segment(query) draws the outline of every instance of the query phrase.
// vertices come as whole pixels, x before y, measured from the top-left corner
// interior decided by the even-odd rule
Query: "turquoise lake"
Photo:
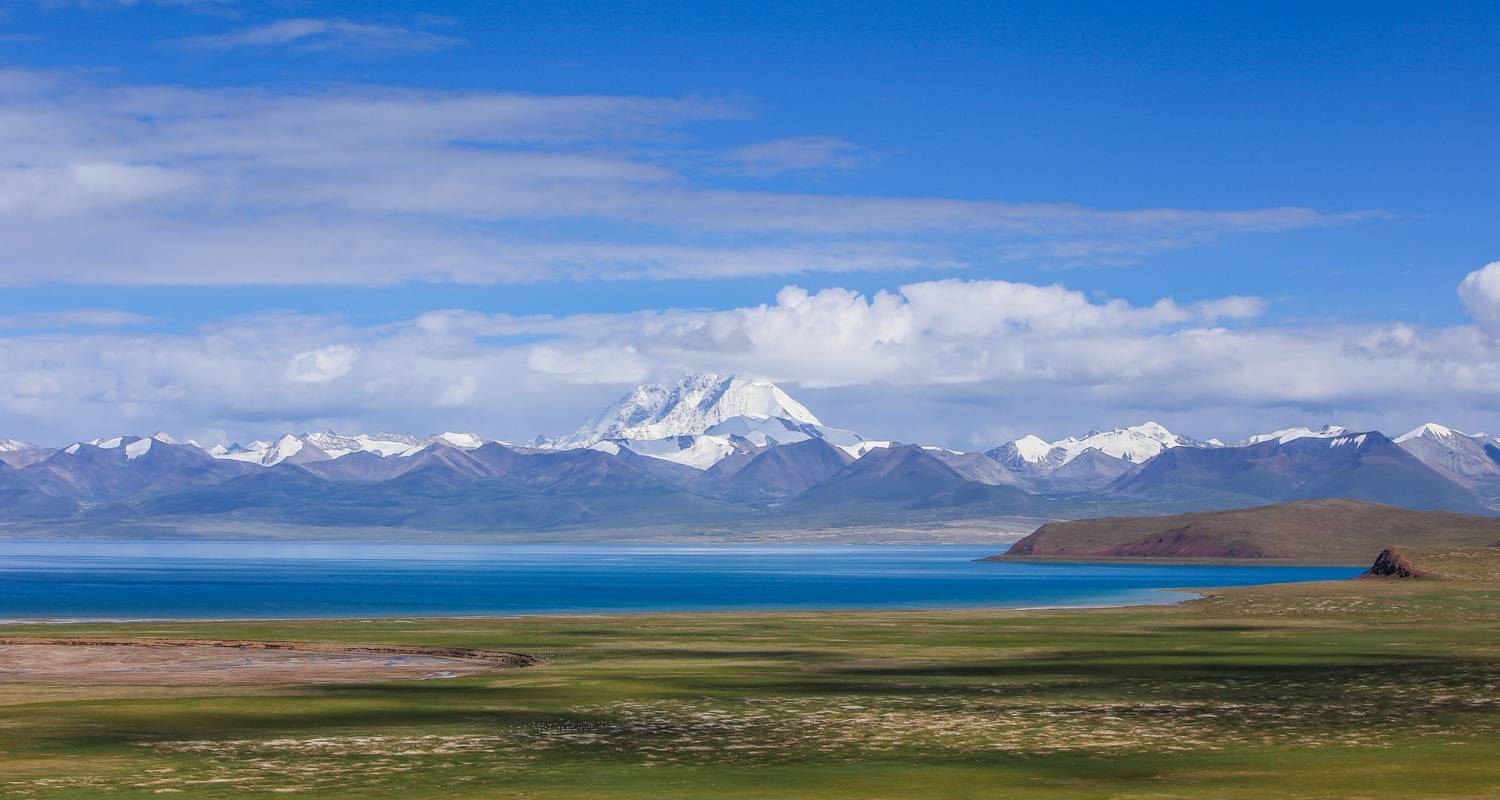
[[[66,620],[392,617],[684,611],[1053,607],[1176,602],[1192,595],[1165,590],[1348,578],[1360,570],[1346,567],[977,562],[998,548],[989,546],[715,546],[352,544],[174,541],[136,542],[0,541],[0,620]]]

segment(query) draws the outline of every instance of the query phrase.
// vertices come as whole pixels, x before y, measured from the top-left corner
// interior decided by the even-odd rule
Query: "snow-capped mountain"
[[[82,446],[86,445],[102,450],[122,450],[127,461],[132,461],[150,452],[154,444],[161,444],[177,447],[183,445],[168,434],[160,431],[149,437],[145,437],[125,435],[106,438],[97,438],[87,442],[75,443],[64,449],[65,453],[76,454]]]
[[[812,412],[770,381],[693,372],[669,388],[655,384],[640,385],[569,436],[532,440],[533,447],[554,450],[589,448],[616,454],[623,448],[640,455],[705,470],[734,454],[746,454],[765,448],[819,438],[855,457],[887,442],[868,442],[856,432],[824,426]]]
[[[307,434],[284,434],[273,441],[261,440],[253,441],[248,445],[215,446],[207,451],[216,458],[270,466],[282,463],[307,463],[335,459],[357,452],[369,452],[381,457],[401,457],[413,455],[433,445],[443,445],[465,449],[477,448],[491,440],[469,433],[447,432],[423,438],[403,433],[359,434],[347,436],[330,432]]]
[[[13,439],[0,437],[0,465],[19,468],[41,461],[54,452],[55,448],[44,447]]]
[[[320,433],[311,433],[306,435],[306,439],[332,458],[336,458],[355,452],[372,452],[382,456],[403,454],[419,444],[422,440],[411,434],[399,433],[358,434],[351,436],[343,436],[330,431]]]
[[[1269,441],[1276,441],[1282,444],[1301,438],[1334,438],[1342,436],[1348,433],[1350,429],[1332,424],[1315,429],[1304,426],[1300,426],[1254,435],[1235,443],[1238,446],[1247,446]]]
[[[1450,442],[1460,440],[1471,440],[1484,441],[1488,438],[1486,434],[1481,433],[1471,434],[1460,431],[1432,422],[1428,422],[1394,439],[1395,442],[1399,444],[1420,439],[1424,439],[1441,442]]]
[[[217,448],[209,451],[215,458],[256,464],[267,467],[282,463],[301,463],[324,460],[331,458],[329,454],[323,451],[305,437],[287,433],[272,442],[261,440],[253,441],[247,446],[239,448]]]
[[[686,376],[670,388],[655,384],[642,385],[612,404],[601,414],[570,435],[537,442],[539,446],[551,449],[585,448],[603,440],[659,440],[673,437],[705,434],[714,426],[736,417],[764,420],[775,418],[813,425],[821,425],[820,421],[805,407],[770,381],[704,373],[694,373]]]
[[[1070,437],[1049,443],[1036,435],[1029,435],[1008,443],[989,452],[990,456],[1013,470],[1024,472],[1046,472],[1068,463],[1089,450],[1096,450],[1109,456],[1136,464],[1141,463],[1170,448],[1179,447],[1209,447],[1213,445],[1173,433],[1158,423],[1150,421],[1138,425],[1105,431],[1092,431],[1084,437]]]
[[[244,522],[393,526],[439,530],[541,530],[595,525],[622,526],[816,525],[899,524],[949,519],[1155,513],[1237,507],[1305,499],[1346,498],[1470,513],[1500,513],[1500,442],[1429,423],[1393,440],[1374,430],[1287,428],[1233,446],[1198,441],[1149,423],[1050,442],[1030,435],[983,454],[921,444],[900,445],[821,425],[804,407],[763,383],[691,376],[646,415],[623,412],[647,431],[666,428],[698,432],[654,438],[609,437],[582,448],[516,448],[472,434],[283,434],[266,440],[208,450],[165,434],[108,436],[54,450],[0,451],[0,457],[25,451],[29,461],[0,465],[0,520],[177,521],[218,516]],[[650,386],[630,396],[652,398]],[[750,398],[725,398],[743,388]],[[746,409],[776,414],[728,414]]]
[[[1500,495],[1500,446],[1483,434],[1469,434],[1434,423],[1427,423],[1394,439],[1396,444],[1435,470],[1461,484],[1480,491],[1487,495]]]

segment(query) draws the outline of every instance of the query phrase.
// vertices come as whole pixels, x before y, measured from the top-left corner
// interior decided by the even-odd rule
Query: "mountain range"
[[[771,381],[693,373],[672,386],[641,385],[571,434],[516,445],[467,433],[409,434],[286,433],[258,441],[204,446],[159,432],[150,436],[117,435],[51,448],[0,438],[0,520],[106,526],[124,521],[228,520],[298,525],[481,531],[530,531],[674,527],[693,530],[778,527],[886,525],[994,517],[1075,518],[1105,514],[1138,515],[1239,508],[1286,501],[1343,498],[1486,515],[1500,512],[1500,440],[1430,423],[1392,439],[1377,431],[1294,427],[1229,442],[1183,436],[1153,422],[1052,441],[1029,435],[979,453],[875,438],[829,426]]]

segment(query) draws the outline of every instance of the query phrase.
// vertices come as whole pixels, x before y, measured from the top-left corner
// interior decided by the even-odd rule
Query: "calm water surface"
[[[344,544],[229,542],[44,542],[0,541],[0,620],[42,620],[373,617],[663,611],[1079,606],[1173,602],[1186,596],[1163,589],[1336,579],[1355,575],[1358,569],[1329,567],[998,563],[973,560],[996,552],[996,546],[713,546]]]

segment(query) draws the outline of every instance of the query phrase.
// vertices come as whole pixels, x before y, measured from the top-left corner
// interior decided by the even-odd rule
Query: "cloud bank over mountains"
[[[119,327],[13,333],[2,341],[0,409],[25,429],[5,432],[20,438],[66,438],[102,428],[129,430],[141,420],[208,441],[233,439],[275,423],[294,428],[389,428],[434,423],[518,440],[559,427],[615,395],[622,386],[688,371],[716,370],[764,377],[837,400],[858,418],[831,421],[918,440],[972,447],[1037,428],[1108,424],[1144,413],[1172,420],[1174,428],[1238,435],[1275,422],[1332,418],[1399,429],[1436,415],[1482,430],[1500,390],[1500,345],[1489,326],[1500,310],[1486,288],[1497,267],[1490,265],[1468,276],[1460,289],[1480,325],[1424,328],[1401,322],[1286,326],[1261,323],[1263,299],[1233,296],[1184,305],[1166,297],[1146,306],[1092,298],[1063,286],[994,281],[930,280],[868,295],[836,287],[813,292],[790,285],[768,303],[721,310],[683,309],[554,317],[431,311],[391,324],[357,325],[341,318],[290,313],[251,314],[180,332],[140,332],[123,316]]]

